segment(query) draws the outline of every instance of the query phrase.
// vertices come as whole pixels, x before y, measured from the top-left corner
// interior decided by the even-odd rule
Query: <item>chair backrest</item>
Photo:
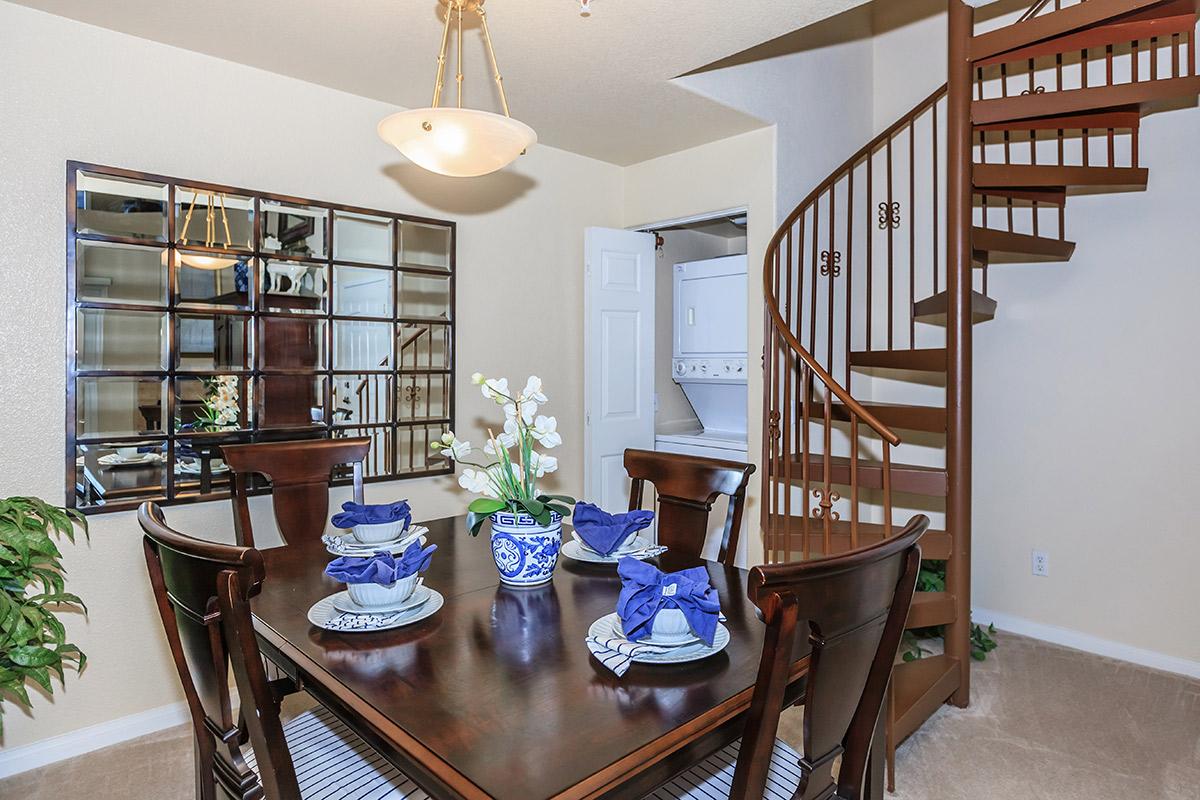
[[[146,501],[138,510],[138,520],[144,532],[144,548],[150,580],[174,661],[189,705],[196,741],[198,771],[208,771],[197,780],[211,782],[213,769],[223,784],[236,797],[246,796],[258,780],[246,764],[240,747],[246,739],[230,705],[229,673],[232,668],[243,712],[241,716],[255,752],[266,797],[299,800],[300,796],[294,767],[283,735],[278,698],[267,679],[251,621],[249,599],[259,593],[265,573],[261,554],[253,548],[225,545],[193,538],[168,528],[159,506]],[[257,713],[245,713],[251,706]]]
[[[873,546],[814,561],[754,567],[750,574],[748,596],[762,612],[767,628],[764,647],[730,795],[733,800],[762,798],[788,680],[796,636],[804,622],[812,649],[804,697],[802,780],[794,797],[803,800],[834,798],[861,800],[871,744],[913,596],[920,563],[920,549],[917,542],[929,526],[928,517],[915,515],[902,532]],[[835,789],[831,766],[840,754],[842,760]]]
[[[729,507],[721,537],[718,560],[731,565],[736,555],[748,482],[756,467],[751,464],[693,456],[634,449],[627,449],[624,454],[624,466],[631,479],[630,511],[641,508],[643,502],[644,484],[650,482],[658,494],[657,522],[659,543],[699,556],[707,538],[709,514],[716,499],[721,495],[729,495]]]
[[[369,451],[370,439],[366,437],[304,440],[225,445],[221,449],[225,460],[234,474],[232,496],[236,541],[241,546],[254,547],[248,499],[250,475],[259,473],[271,481],[272,501],[277,525],[286,543],[318,538],[325,532],[329,509],[329,488],[332,470],[340,464],[353,463],[354,502],[363,503],[363,478],[362,463]]]

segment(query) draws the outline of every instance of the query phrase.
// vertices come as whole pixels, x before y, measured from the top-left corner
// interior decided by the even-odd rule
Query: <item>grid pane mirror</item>
[[[373,444],[364,468],[368,481],[448,473],[451,465],[431,457],[428,444],[453,426],[453,382],[455,223],[72,162],[68,166],[67,307],[69,334],[67,408],[67,505],[89,513],[132,508],[144,500],[171,503],[227,498],[231,479],[218,449],[223,443],[356,436],[368,436]],[[349,481],[350,470],[340,470],[336,482]]]

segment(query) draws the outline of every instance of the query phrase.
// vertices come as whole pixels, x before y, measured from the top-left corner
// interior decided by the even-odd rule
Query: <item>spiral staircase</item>
[[[886,711],[890,787],[894,748],[944,703],[968,704],[970,671],[971,368],[972,326],[993,319],[998,301],[988,294],[988,270],[1012,263],[1067,261],[1076,247],[1066,236],[1066,208],[1072,192],[1145,191],[1149,172],[1139,164],[1139,128],[1142,115],[1200,95],[1195,39],[1198,0],[1039,0],[1014,23],[977,34],[972,8],[949,0],[949,81],[849,158],[788,215],[771,240],[764,263],[765,292],[763,529],[769,562],[811,559],[866,545],[899,532],[910,513],[928,513],[935,524],[922,541],[923,559],[946,561],[945,591],[917,593],[909,617],[909,628],[945,625],[945,653],[896,665]]]

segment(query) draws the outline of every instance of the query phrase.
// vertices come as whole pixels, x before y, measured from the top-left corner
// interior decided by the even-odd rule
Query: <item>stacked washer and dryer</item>
[[[747,257],[743,254],[675,264],[673,280],[673,345],[672,376],[686,396],[699,421],[675,430],[668,428],[657,430],[655,449],[664,452],[695,455],[748,463],[747,423]]]

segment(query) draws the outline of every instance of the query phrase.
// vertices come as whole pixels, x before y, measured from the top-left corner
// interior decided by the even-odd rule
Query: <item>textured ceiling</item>
[[[864,2],[851,0],[593,0],[591,17],[582,18],[575,0],[487,0],[489,24],[513,114],[535,128],[542,143],[624,165],[761,127],[762,122],[671,83],[673,78]],[[120,0],[14,0],[21,5],[402,106],[419,107],[430,103],[441,24],[437,0]],[[466,104],[499,110],[478,30],[473,27],[466,34]],[[454,98],[452,65],[445,97]]]

